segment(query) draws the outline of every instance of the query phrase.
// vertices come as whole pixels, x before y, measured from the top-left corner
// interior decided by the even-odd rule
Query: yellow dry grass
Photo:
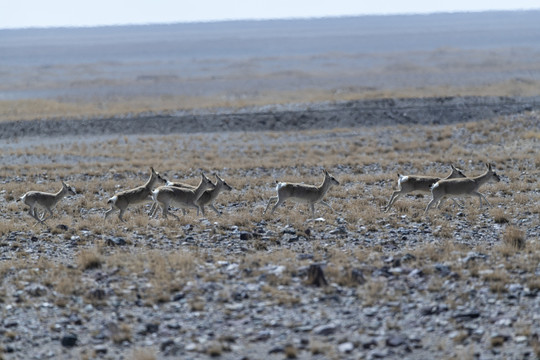
[[[398,88],[391,90],[352,89],[348,91],[336,91],[332,89],[315,88],[302,90],[288,91],[262,91],[241,97],[215,96],[202,96],[192,97],[183,95],[173,96],[117,97],[106,99],[91,99],[72,102],[66,100],[44,99],[4,100],[0,101],[0,121],[8,121],[59,118],[77,118],[110,117],[129,114],[134,115],[154,112],[166,114],[181,110],[228,108],[240,108],[273,104],[313,103],[331,101],[344,101],[364,99],[428,97],[447,96],[537,96],[540,89],[540,81],[532,80],[524,82],[517,79],[500,82],[495,82],[484,85],[462,87],[456,86],[432,86],[412,88]],[[539,136],[531,131],[527,136],[531,137]]]

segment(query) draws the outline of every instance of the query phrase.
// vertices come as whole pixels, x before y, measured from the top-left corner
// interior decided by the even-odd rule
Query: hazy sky
[[[298,18],[374,14],[392,14],[496,10],[540,9],[540,2],[536,0],[457,0],[447,1],[425,0],[0,0],[0,28],[46,27],[55,26],[89,26],[123,24],[167,23],[240,19]]]

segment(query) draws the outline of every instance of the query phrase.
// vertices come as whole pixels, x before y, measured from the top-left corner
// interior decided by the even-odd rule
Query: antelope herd
[[[215,184],[202,172],[199,185],[195,186],[183,183],[169,182],[152,168],[150,176],[144,185],[117,193],[106,202],[112,207],[104,213],[105,220],[114,210],[119,210],[118,218],[124,222],[123,215],[129,206],[153,201],[149,216],[156,217],[160,208],[164,219],[169,214],[179,220],[178,216],[169,212],[169,206],[181,207],[185,216],[187,209],[192,208],[197,210],[197,216],[201,213],[205,215],[204,206],[209,205],[218,215],[222,214],[215,207],[213,203],[221,191],[231,191],[232,187],[217,175]],[[393,192],[384,210],[387,213],[395,202],[400,196],[414,192],[432,193],[432,198],[425,210],[424,215],[435,203],[439,209],[445,199],[468,196],[477,196],[482,207],[482,200],[491,206],[485,196],[478,191],[479,187],[492,179],[498,182],[500,178],[493,169],[491,164],[487,164],[486,172],[481,175],[473,177],[466,177],[461,170],[451,165],[451,173],[443,178],[430,176],[408,175],[398,174],[398,190]],[[339,181],[324,169],[324,180],[319,186],[300,183],[277,182],[276,187],[277,195],[270,198],[263,213],[264,215],[274,200],[276,202],[271,211],[272,215],[277,207],[288,199],[309,204],[311,215],[315,215],[314,204],[319,203],[333,210],[331,206],[322,200],[332,185],[340,185]],[[75,195],[77,191],[73,187],[62,181],[62,189],[56,193],[49,193],[37,191],[29,191],[17,200],[29,206],[29,214],[41,224],[53,215],[52,209],[65,195]],[[41,217],[37,209],[43,210]],[[47,211],[49,217],[44,217]]]

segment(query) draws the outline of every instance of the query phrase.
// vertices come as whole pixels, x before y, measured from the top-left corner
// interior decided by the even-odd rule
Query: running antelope
[[[232,187],[229,185],[221,178],[215,173],[216,181],[213,189],[207,190],[204,192],[196,202],[200,206],[203,216],[205,215],[204,206],[207,205],[219,215],[222,213],[216,209],[213,203],[221,191],[232,191]]]
[[[153,201],[159,205],[152,208],[154,208],[150,215],[153,216],[157,213],[158,206],[162,208],[162,212],[165,219],[169,213],[179,221],[179,217],[173,214],[168,211],[170,205],[176,205],[184,209],[192,207],[197,209],[197,215],[199,215],[200,206],[197,202],[206,190],[214,188],[214,184],[202,173],[201,176],[201,180],[197,188],[193,189],[184,188],[173,186],[163,186],[156,189],[152,192]]]
[[[21,201],[30,207],[29,214],[31,216],[39,222],[42,223],[53,215],[52,210],[61,199],[67,195],[76,195],[76,192],[74,188],[62,181],[62,189],[56,193],[51,193],[36,191],[29,191],[16,201]],[[39,216],[37,208],[41,208],[45,210],[41,218]],[[48,211],[49,216],[45,218],[45,211]]]
[[[200,207],[204,217],[205,213],[204,207],[209,204],[209,205],[219,216],[222,213],[216,209],[213,203],[221,191],[231,191],[232,187],[216,174],[215,175],[216,179],[216,183],[214,185],[214,189],[206,190],[196,202]],[[172,186],[187,189],[195,189],[198,187],[196,186],[185,183],[179,182],[175,182],[167,181],[167,186]],[[158,206],[156,201],[154,202],[151,209],[151,213],[155,213],[155,208]],[[184,207],[183,212],[185,216],[186,210]]]
[[[313,185],[308,185],[300,183],[293,183],[279,182],[276,186],[277,196],[271,197],[263,213],[266,213],[272,201],[276,199],[276,203],[272,209],[271,214],[275,211],[278,206],[288,199],[294,200],[298,202],[305,202],[309,204],[313,218],[315,212],[314,207],[315,203],[319,202],[333,210],[331,206],[322,200],[322,199],[331,186],[340,184],[336,179],[325,170],[324,171],[324,179],[321,185],[317,186]]]
[[[384,211],[388,212],[391,207],[400,196],[413,192],[417,192],[430,193],[433,185],[443,178],[432,176],[410,175],[402,175],[398,173],[398,184],[399,190],[394,191]],[[461,170],[451,165],[451,173],[443,179],[464,178],[466,177]]]
[[[426,208],[424,213],[426,214],[433,204],[439,202],[439,208],[447,197],[479,196],[480,206],[482,206],[482,198],[490,207],[491,205],[483,194],[481,194],[478,190],[480,186],[486,183],[493,178],[497,182],[501,181],[499,177],[492,168],[491,164],[489,164],[484,174],[475,177],[448,179],[441,180],[434,184],[431,190],[432,195],[432,199]]]
[[[152,190],[158,183],[164,184],[167,181],[151,167],[151,173],[149,178],[145,184],[136,188],[119,192],[112,197],[106,202],[112,206],[105,214],[105,220],[116,208],[120,211],[118,216],[121,221],[124,221],[122,217],[128,206],[137,204],[151,200]]]

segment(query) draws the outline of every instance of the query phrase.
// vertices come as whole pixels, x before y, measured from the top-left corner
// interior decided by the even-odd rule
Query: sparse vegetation
[[[267,313],[294,312],[302,315],[307,304],[314,307],[304,314],[325,323],[335,307],[333,302],[343,298],[355,305],[354,315],[388,306],[393,315],[404,311],[401,304],[433,301],[447,305],[452,311],[440,312],[445,318],[476,301],[473,293],[482,291],[495,304],[499,297],[510,296],[519,283],[535,294],[540,286],[534,275],[538,262],[536,238],[527,238],[527,230],[537,228],[538,178],[521,179],[521,173],[532,173],[537,165],[528,150],[536,146],[537,138],[527,134],[539,115],[533,112],[514,117],[511,123],[504,117],[449,126],[382,127],[284,132],[252,132],[216,134],[129,136],[80,144],[65,139],[20,150],[20,144],[5,144],[3,154],[20,160],[0,169],[0,178],[4,180],[0,201],[5,210],[0,228],[2,304],[53,304],[64,312],[79,314],[85,323],[92,324],[92,312],[119,308],[117,317],[88,335],[102,337],[119,348],[133,349],[149,330],[129,317],[132,308],[187,316],[211,322],[215,314],[223,314],[231,322],[240,322],[251,307],[263,319]],[[234,189],[220,195],[215,204],[224,214],[208,211],[204,220],[191,210],[185,215],[174,209],[180,220],[149,219],[150,203],[129,207],[122,222],[115,216],[103,220],[107,199],[116,193],[145,183],[151,165],[169,180],[196,183],[201,170],[219,173]],[[494,163],[499,174],[510,181],[486,185],[481,190],[495,207],[478,209],[477,199],[466,199],[461,207],[448,202],[440,209],[432,209],[429,219],[422,215],[430,196],[403,196],[388,213],[382,212],[395,186],[395,173],[402,172],[443,176],[449,172],[449,164],[454,164],[473,176],[481,173],[488,160]],[[319,184],[323,165],[342,184],[331,188],[325,198],[335,211],[317,205],[314,221],[306,204],[286,203],[272,216],[262,214],[269,198],[275,194],[275,180]],[[20,202],[14,202],[29,188],[47,191],[62,178],[78,190],[58,204],[53,217],[43,225],[35,223]],[[191,328],[168,323],[158,327],[193,336],[193,351],[215,358],[236,349],[213,339],[236,333],[220,329],[202,344]],[[338,358],[328,340],[317,337],[306,346],[292,345],[280,348],[285,358],[301,358],[307,354]],[[452,340],[441,345],[445,349],[470,345],[470,331],[456,326]],[[307,285],[309,266],[320,264],[327,283],[319,287]],[[287,319],[272,325],[257,321],[254,332],[264,339],[266,327],[286,325],[295,330],[307,326]],[[160,358],[163,350],[152,349],[127,353],[140,358]],[[384,313],[384,324],[392,331],[405,331],[400,316],[390,321]],[[400,153],[387,150],[381,139],[391,136]],[[418,143],[428,132],[431,140],[424,148],[409,146],[407,141]],[[520,147],[492,147],[504,132],[503,145],[520,141]],[[493,339],[487,345],[503,349],[508,343]],[[57,163],[32,160],[45,153]],[[84,160],[84,169],[78,161],[59,161],[69,155]],[[233,341],[244,345],[243,338],[256,335],[241,334]],[[210,157],[200,150],[216,146]],[[445,146],[444,154],[433,150]],[[171,155],[162,157],[164,147]],[[53,322],[47,329],[58,329]],[[452,318],[446,327],[454,326]]]

